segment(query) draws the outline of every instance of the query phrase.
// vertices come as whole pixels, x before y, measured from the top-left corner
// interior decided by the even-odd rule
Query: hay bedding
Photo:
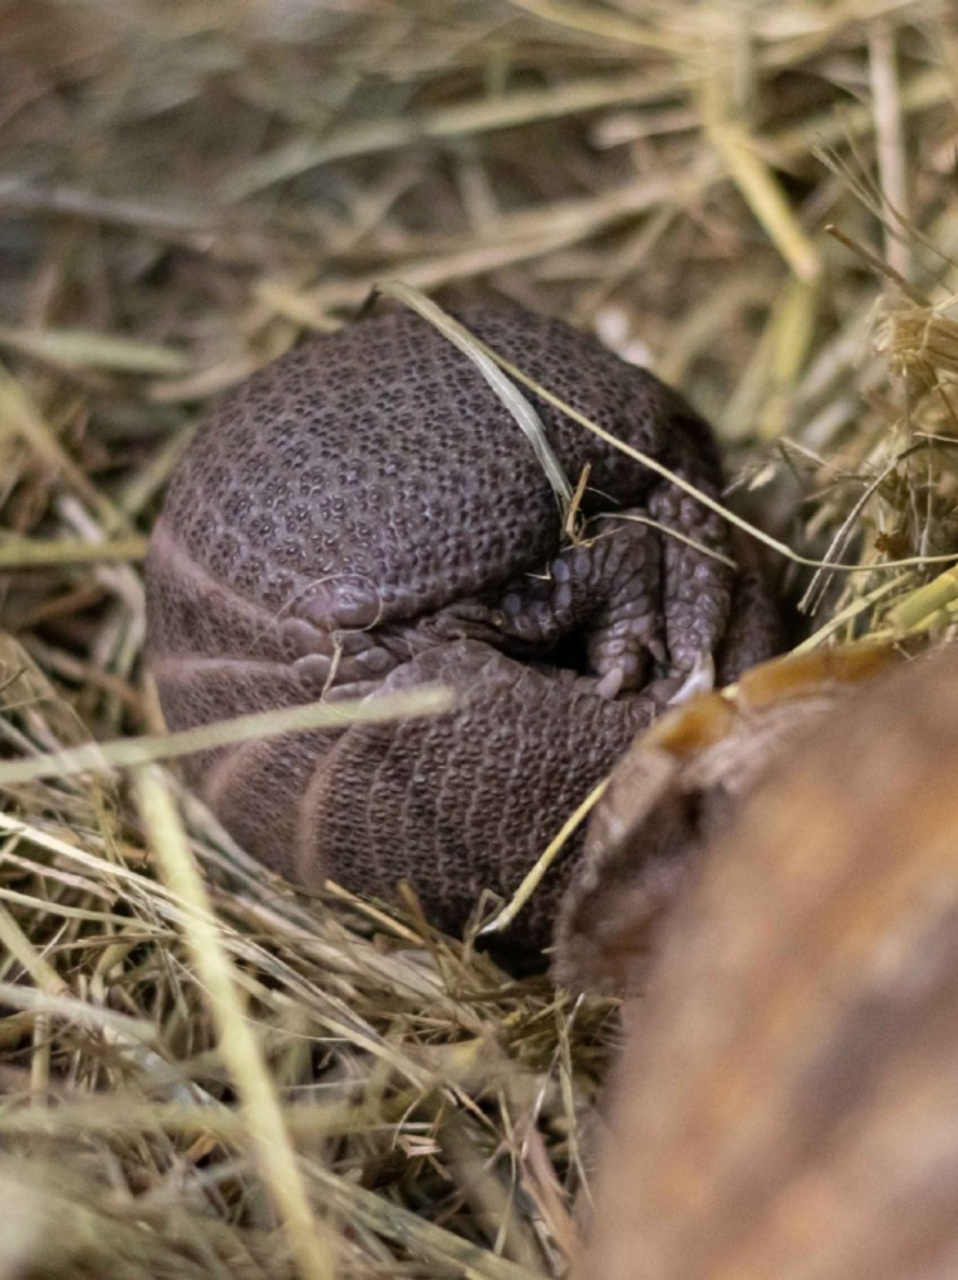
[[[140,662],[143,614],[138,567],[160,490],[206,398],[289,346],[304,329],[337,325],[379,280],[398,278],[427,290],[493,288],[591,327],[683,388],[720,429],[737,482],[739,507],[803,556],[868,566],[954,551],[957,331],[947,307],[956,286],[956,32],[945,4],[733,4],[400,3],[7,2],[0,5],[0,388],[3,754],[9,761],[162,729]],[[0,864],[0,1276],[468,1276],[507,1280],[561,1274],[573,1243],[573,1203],[587,1181],[598,1089],[616,1033],[614,1005],[507,978],[471,947],[435,936],[415,910],[338,899],[333,913],[252,866],[138,746],[122,772],[90,771],[83,755],[31,778],[1,765]],[[777,556],[799,637],[948,630],[956,586],[945,562],[837,576]]]

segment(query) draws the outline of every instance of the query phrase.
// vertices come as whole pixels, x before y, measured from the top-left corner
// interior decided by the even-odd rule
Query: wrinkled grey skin
[[[147,561],[149,656],[171,729],[251,711],[441,679],[462,695],[458,709],[442,719],[291,735],[203,753],[188,764],[189,780],[248,852],[294,879],[318,886],[329,875],[351,890],[390,898],[400,878],[411,882],[432,922],[449,931],[462,929],[483,888],[508,896],[563,821],[661,708],[665,692],[704,655],[713,655],[724,678],[771,652],[770,612],[755,582],[646,525],[612,518],[592,522],[593,544],[563,549],[557,502],[526,438],[469,360],[418,316],[403,311],[370,318],[305,344],[258,373],[217,405],[199,430],[172,480]],[[505,306],[467,311],[461,317],[491,347],[580,411],[714,496],[721,479],[710,429],[674,392],[560,322]],[[586,515],[634,510],[724,552],[729,540],[721,521],[697,502],[537,400],[552,445],[572,483],[591,462]],[[524,914],[517,937],[529,949],[547,944],[555,904],[579,848],[574,841]]]

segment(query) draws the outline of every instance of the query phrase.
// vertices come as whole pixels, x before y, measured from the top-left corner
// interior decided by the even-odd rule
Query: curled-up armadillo
[[[367,319],[301,345],[221,400],[201,426],[173,477],[147,560],[149,654],[168,724],[176,729],[250,711],[444,680],[460,695],[456,710],[440,719],[295,734],[209,751],[191,759],[187,776],[238,840],[261,861],[309,885],[331,877],[354,891],[390,898],[400,878],[410,882],[434,924],[449,931],[461,930],[484,889],[508,897],[568,815],[662,708],[677,684],[705,660],[726,681],[773,650],[775,614],[755,575],[739,574],[701,548],[729,552],[723,521],[689,495],[533,396],[552,447],[573,484],[589,464],[586,541],[566,546],[554,495],[529,442],[471,362],[418,315],[399,311]],[[467,310],[461,318],[491,347],[574,408],[714,498],[721,468],[709,428],[677,394],[562,323],[506,306]],[[517,933],[526,949],[547,945],[558,898],[568,881],[582,842],[573,840],[522,917]]]

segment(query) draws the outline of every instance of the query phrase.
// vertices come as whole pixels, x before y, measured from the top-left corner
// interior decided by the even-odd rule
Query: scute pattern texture
[[[187,766],[191,780],[250,853],[291,876],[315,884],[328,875],[358,891],[390,896],[401,877],[411,882],[432,920],[448,930],[461,929],[483,888],[508,896],[560,824],[661,706],[671,686],[707,654],[727,676],[771,650],[769,602],[718,561],[644,523],[602,519],[593,544],[563,548],[557,502],[527,439],[469,360],[421,318],[407,311],[378,315],[301,345],[221,400],[197,432],[171,483],[147,562],[149,652],[167,719],[173,729],[253,710],[443,679],[463,695],[458,710],[440,720],[297,735],[205,753]],[[465,311],[460,318],[492,348],[597,423],[714,496],[721,476],[710,429],[677,394],[562,323],[505,305]],[[720,551],[729,549],[722,522],[699,503],[532,396],[561,464],[572,481],[591,463],[586,516],[624,512],[659,521]],[[547,942],[556,897],[567,880],[579,845],[572,843],[522,922],[521,940],[535,949]],[[744,625],[735,592],[751,612]]]

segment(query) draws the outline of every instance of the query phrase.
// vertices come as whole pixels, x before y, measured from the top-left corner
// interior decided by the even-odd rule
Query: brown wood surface
[[[958,1276],[958,649],[951,647],[871,681],[776,767],[721,839],[706,851],[701,877],[670,919],[646,997],[632,1007],[596,1189],[597,1207],[586,1254],[574,1271],[575,1280],[945,1280]]]

